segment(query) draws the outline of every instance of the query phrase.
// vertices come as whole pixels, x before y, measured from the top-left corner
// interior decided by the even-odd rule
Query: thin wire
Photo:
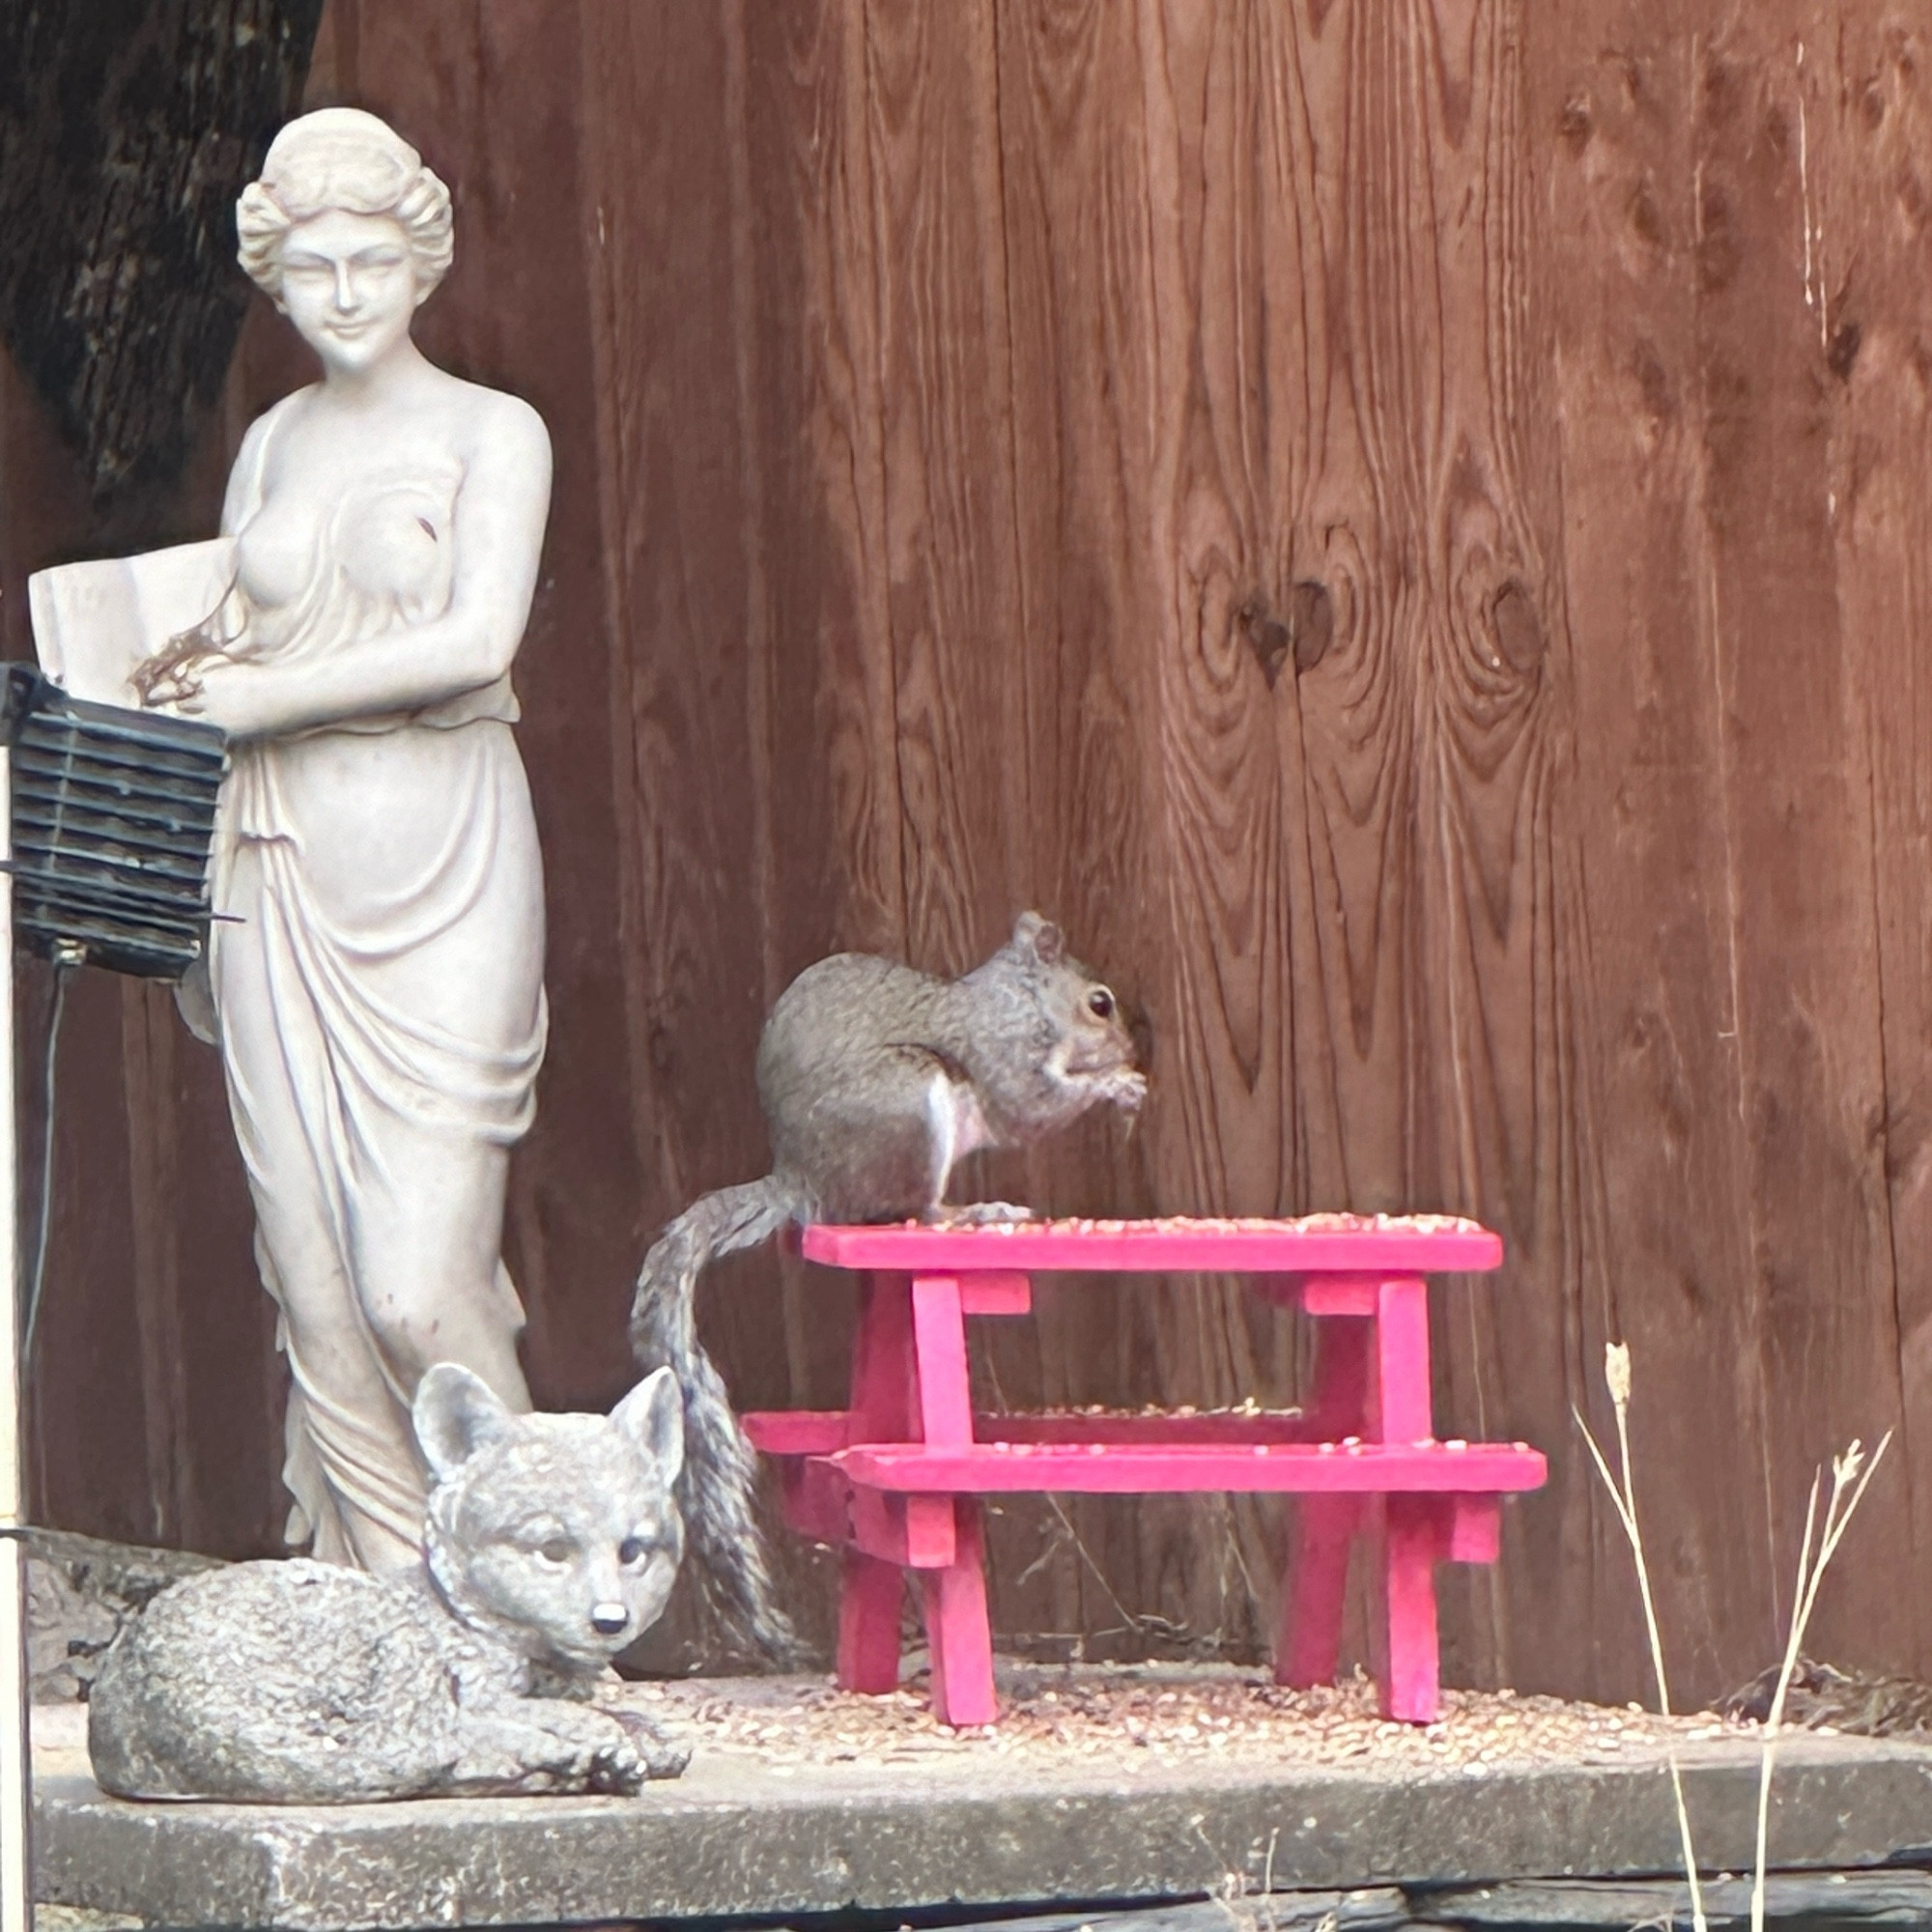
[[[29,1286],[21,1355],[23,1366],[30,1368],[48,1253],[52,1212],[57,1052],[68,984],[74,969],[71,964],[56,964],[53,999],[47,1029],[43,1088],[44,1110],[41,1192],[34,1265]]]

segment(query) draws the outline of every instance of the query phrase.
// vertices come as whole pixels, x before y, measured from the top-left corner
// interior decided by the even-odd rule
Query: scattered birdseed
[[[630,1684],[613,1695],[702,1751],[754,1758],[773,1768],[839,1761],[866,1765],[1002,1756],[1040,1763],[1111,1758],[1124,1769],[1212,1758],[1220,1766],[1241,1761],[1489,1772],[1507,1767],[1627,1759],[1635,1751],[1754,1732],[1755,1726],[1703,1713],[1674,1718],[1499,1691],[1443,1691],[1440,1721],[1426,1727],[1394,1722],[1380,1715],[1375,1684],[1360,1675],[1333,1687],[1291,1690],[1263,1671],[1219,1665],[1002,1666],[1001,1719],[995,1726],[952,1729],[931,1713],[923,1671],[891,1693],[874,1696],[840,1690],[823,1679],[690,1680]]]

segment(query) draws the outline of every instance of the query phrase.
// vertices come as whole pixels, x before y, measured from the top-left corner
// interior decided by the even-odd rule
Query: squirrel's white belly
[[[935,1166],[939,1191],[943,1193],[951,1169],[967,1154],[991,1144],[993,1138],[973,1087],[965,1082],[956,1082],[943,1072],[935,1073],[928,1088],[927,1108],[934,1139]]]

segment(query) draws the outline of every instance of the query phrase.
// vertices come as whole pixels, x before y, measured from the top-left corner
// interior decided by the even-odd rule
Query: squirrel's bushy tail
[[[707,1594],[725,1622],[774,1662],[790,1668],[802,1662],[803,1646],[779,1604],[765,1542],[753,1510],[757,1457],[739,1425],[724,1384],[695,1333],[695,1293],[698,1274],[717,1257],[763,1242],[806,1210],[804,1196],[779,1175],[704,1195],[667,1227],[642,1264],[629,1328],[634,1350],[645,1371],[668,1365],[684,1393],[686,1459],[675,1490],[693,1552],[697,1558]]]

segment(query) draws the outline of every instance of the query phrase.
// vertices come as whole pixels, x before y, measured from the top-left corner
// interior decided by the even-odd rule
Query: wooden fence
[[[1145,1016],[1155,1096],[1134,1140],[1096,1129],[992,1180],[1060,1211],[1469,1210],[1507,1236],[1505,1273],[1440,1291],[1440,1427],[1544,1446],[1552,1483],[1511,1515],[1502,1567],[1447,1592],[1449,1677],[1624,1698],[1646,1682],[1629,1565],[1579,1452],[1573,1404],[1604,1421],[1603,1344],[1634,1347],[1637,1482],[1680,1690],[1713,1694],[1774,1657],[1811,1466],[1853,1435],[1900,1435],[1818,1614],[1820,1654],[1906,1669],[1932,1662],[1932,28],[1904,4],[1584,0],[328,0],[307,96],[388,113],[458,189],[458,269],[423,319],[431,353],[542,408],[559,455],[545,582],[518,675],[550,876],[554,1047],[513,1190],[509,1242],[541,1401],[604,1402],[624,1385],[627,1283],[651,1229],[694,1192],[762,1170],[751,1065],[762,1009],[794,970],[847,944],[957,970],[988,950],[1022,904],[1050,910]],[[33,1445],[45,1514],[70,1527],[242,1552],[273,1547],[279,1376],[216,1068],[154,990],[91,979],[75,991],[60,1075],[57,1212]],[[997,1627],[1105,1647],[1252,1651],[1270,1627],[1280,1527],[1267,1505],[1155,1500],[1011,1510],[993,1525]],[[976,1370],[1005,1403],[1292,1400],[1298,1338],[1222,1283],[1069,1284],[990,1338]],[[703,1320],[746,1406],[837,1401],[848,1312],[836,1288],[760,1255],[720,1272]],[[0,526],[8,649],[24,650],[21,575],[101,539],[44,414],[11,374],[0,388]],[[246,326],[221,420],[147,537],[205,532],[241,427],[301,372],[266,304]]]

